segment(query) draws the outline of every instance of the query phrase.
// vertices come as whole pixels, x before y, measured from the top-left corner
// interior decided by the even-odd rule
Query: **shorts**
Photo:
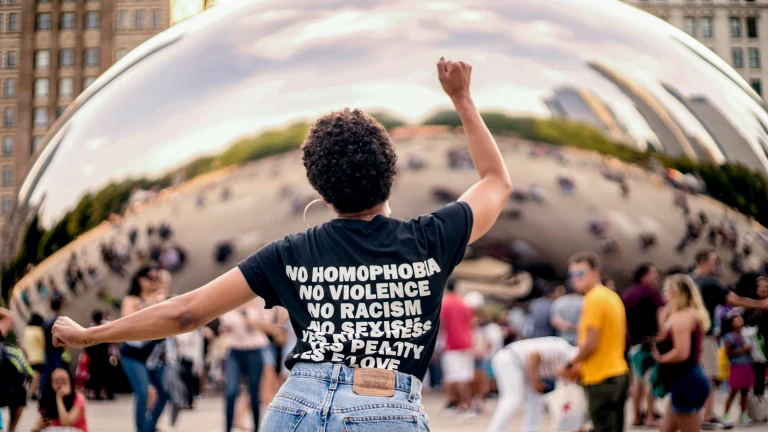
[[[703,338],[702,345],[702,349],[700,362],[706,377],[710,379],[719,379],[720,375],[719,358],[719,347],[715,336],[708,335]]]
[[[672,411],[677,414],[681,414],[685,415],[698,413],[703,407],[711,391],[709,381],[700,365],[696,365],[683,377],[670,385],[670,399]]]
[[[652,369],[656,364],[651,352],[643,349],[642,345],[636,345],[629,350],[629,363],[633,373],[633,375],[638,382],[649,383],[650,373]]]
[[[455,383],[468,383],[472,381],[474,376],[474,354],[472,350],[465,350],[463,351],[445,351],[441,356],[441,365],[443,376],[443,380],[446,384]]]
[[[751,363],[742,364],[734,364],[732,363],[730,367],[730,373],[728,381],[729,387],[734,390],[751,390],[754,386],[756,381],[754,371]]]

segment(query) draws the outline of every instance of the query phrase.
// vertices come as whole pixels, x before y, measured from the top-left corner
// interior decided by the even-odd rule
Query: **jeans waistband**
[[[315,363],[299,362],[294,365],[290,372],[290,376],[295,377],[309,377],[329,381],[334,389],[336,384],[353,384],[354,374],[355,369],[338,363]],[[422,385],[421,381],[417,378],[411,375],[395,371],[395,389],[401,391],[410,393],[409,399],[413,400],[421,395]]]

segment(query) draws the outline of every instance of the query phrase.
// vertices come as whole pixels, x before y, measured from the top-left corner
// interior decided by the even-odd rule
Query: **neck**
[[[389,216],[388,206],[386,202],[383,202],[369,209],[360,212],[352,213],[338,213],[337,216],[338,218],[351,219],[365,219],[370,220],[377,216],[381,215],[387,217]]]
[[[585,290],[585,294],[588,293],[596,287],[602,284],[600,280],[599,280],[595,282],[595,283]]]

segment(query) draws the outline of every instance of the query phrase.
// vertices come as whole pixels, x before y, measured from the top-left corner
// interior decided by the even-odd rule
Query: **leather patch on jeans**
[[[353,387],[354,394],[365,396],[370,396],[389,397],[394,396],[395,388],[395,371],[391,370],[368,368],[360,368],[354,370]]]

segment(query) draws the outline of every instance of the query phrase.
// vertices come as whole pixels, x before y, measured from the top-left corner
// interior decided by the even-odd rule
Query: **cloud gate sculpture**
[[[764,174],[768,168],[768,115],[762,100],[737,73],[704,46],[666,23],[614,0],[427,1],[320,2],[308,1],[243,1],[214,8],[159,35],[120,60],[69,107],[46,138],[45,147],[22,186],[5,234],[8,263],[3,289],[12,309],[24,317],[34,310],[46,312],[44,287],[55,283],[73,300],[70,314],[85,324],[91,309],[106,306],[126,293],[131,272],[142,262],[154,258],[173,270],[173,292],[186,292],[214,278],[267,242],[306,228],[302,216],[305,204],[316,197],[306,180],[298,149],[310,122],[321,114],[346,107],[358,107],[376,116],[388,129],[400,155],[400,167],[391,203],[394,217],[411,218],[453,199],[476,180],[451,108],[437,81],[434,64],[441,55],[473,64],[473,94],[500,143],[517,189],[497,227],[472,249],[455,273],[468,290],[478,290],[503,301],[535,295],[534,280],[563,278],[566,258],[580,249],[603,252],[607,276],[618,278],[642,259],[664,266],[689,263],[695,247],[679,253],[674,249],[687,227],[670,181],[657,173],[595,152],[603,147],[634,154],[656,153],[708,163],[739,163]],[[704,211],[711,220],[720,220],[726,210],[714,200],[691,196],[690,212]],[[318,205],[308,213],[309,224],[321,224],[332,216]],[[726,216],[744,232],[751,228],[746,219],[730,211]]]

